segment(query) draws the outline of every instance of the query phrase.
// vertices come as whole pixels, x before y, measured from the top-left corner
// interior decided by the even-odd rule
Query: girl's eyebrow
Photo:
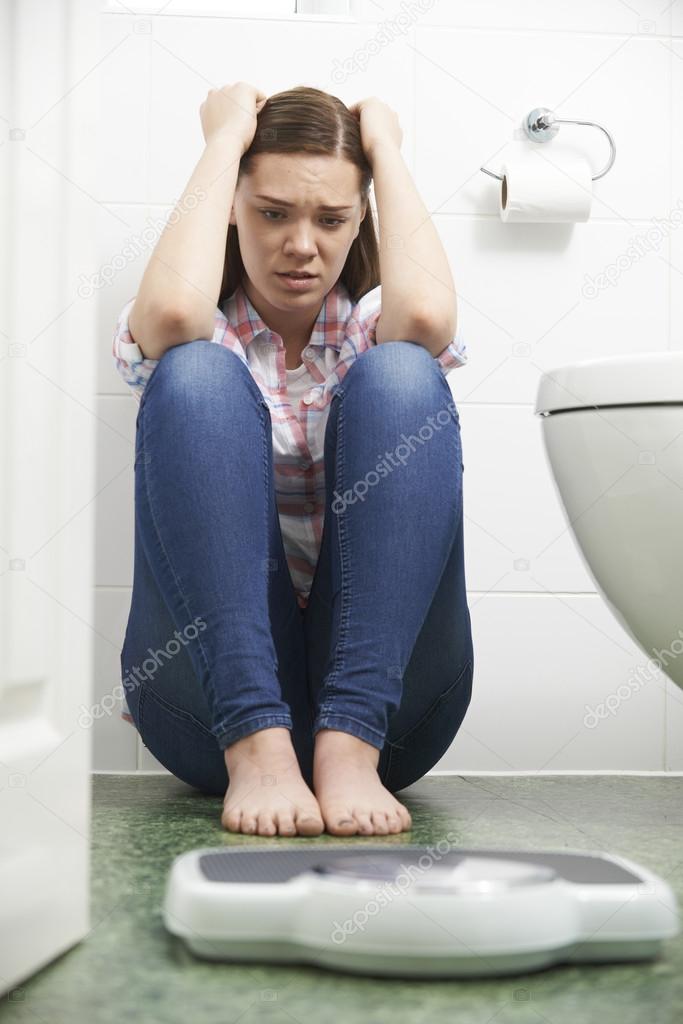
[[[295,206],[294,203],[266,195],[258,194],[254,198],[263,200],[278,205],[289,207]],[[320,204],[318,208],[321,210],[336,212],[345,210],[352,209],[353,205],[339,205],[335,206],[323,204]]]

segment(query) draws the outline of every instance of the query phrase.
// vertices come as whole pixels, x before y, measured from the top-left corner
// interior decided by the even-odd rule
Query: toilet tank
[[[588,361],[550,371],[540,381],[535,411],[540,417],[544,446],[560,502],[586,567],[612,612],[636,643],[678,686],[683,687],[683,352],[666,352]]]

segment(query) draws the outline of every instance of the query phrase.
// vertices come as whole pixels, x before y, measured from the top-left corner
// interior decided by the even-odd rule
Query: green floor
[[[100,776],[93,778],[92,929],[86,938],[0,1002],[0,1020],[27,1024],[126,1021],[149,1024],[193,1021],[286,1024],[344,1024],[351,1022],[455,1021],[462,1024],[589,1024],[617,1021],[621,1024],[680,1024],[683,1020],[683,937],[667,941],[659,961],[627,965],[553,967],[543,971],[493,980],[407,981],[349,976],[311,966],[235,965],[197,961],[163,929],[161,905],[167,870],[176,854],[195,847],[229,845],[284,846],[327,842],[359,845],[417,843],[434,844],[451,832],[455,845],[542,849],[574,849],[617,852],[654,870],[671,884],[683,910],[683,778],[562,776],[533,778],[467,777],[428,777],[401,794],[413,817],[413,832],[391,837],[292,839],[232,836],[220,827],[221,799],[204,797],[170,776]]]

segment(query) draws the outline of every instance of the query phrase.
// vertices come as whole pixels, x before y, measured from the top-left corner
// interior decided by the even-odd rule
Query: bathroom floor
[[[683,1019],[683,936],[666,942],[661,960],[636,964],[555,966],[542,971],[495,979],[421,981],[351,976],[312,966],[238,965],[197,961],[163,926],[161,906],[167,871],[175,855],[198,846],[246,845],[279,846],[325,842],[362,845],[435,844],[450,833],[453,845],[610,851],[642,863],[670,882],[683,910],[683,778],[563,775],[550,777],[435,776],[425,778],[400,794],[413,816],[413,832],[391,837],[291,839],[248,837],[229,834],[220,827],[220,798],[205,797],[171,776],[95,775],[93,779],[92,928],[86,938],[0,1001],[0,1021],[26,1024],[131,1021],[147,1024],[210,1021],[281,1024],[337,1024],[453,1020],[467,1024],[587,1024],[614,1021],[624,1024],[679,1024]]]

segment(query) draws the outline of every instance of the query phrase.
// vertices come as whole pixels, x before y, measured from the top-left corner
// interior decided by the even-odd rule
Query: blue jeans
[[[120,661],[128,705],[145,745],[177,777],[203,792],[224,795],[229,783],[223,749],[253,731],[273,726],[288,727],[304,779],[311,785],[315,733],[323,727],[348,732],[380,749],[378,773],[384,785],[394,793],[423,776],[449,748],[471,702],[473,650],[464,574],[460,420],[447,381],[427,349],[406,340],[384,343],[362,352],[333,391],[324,442],[326,504],[321,547],[307,608],[299,608],[285,554],[275,498],[270,410],[254,379],[234,351],[200,339],[167,349],[144,390],[136,422],[134,579],[130,612]],[[382,458],[386,474],[372,473]]]

